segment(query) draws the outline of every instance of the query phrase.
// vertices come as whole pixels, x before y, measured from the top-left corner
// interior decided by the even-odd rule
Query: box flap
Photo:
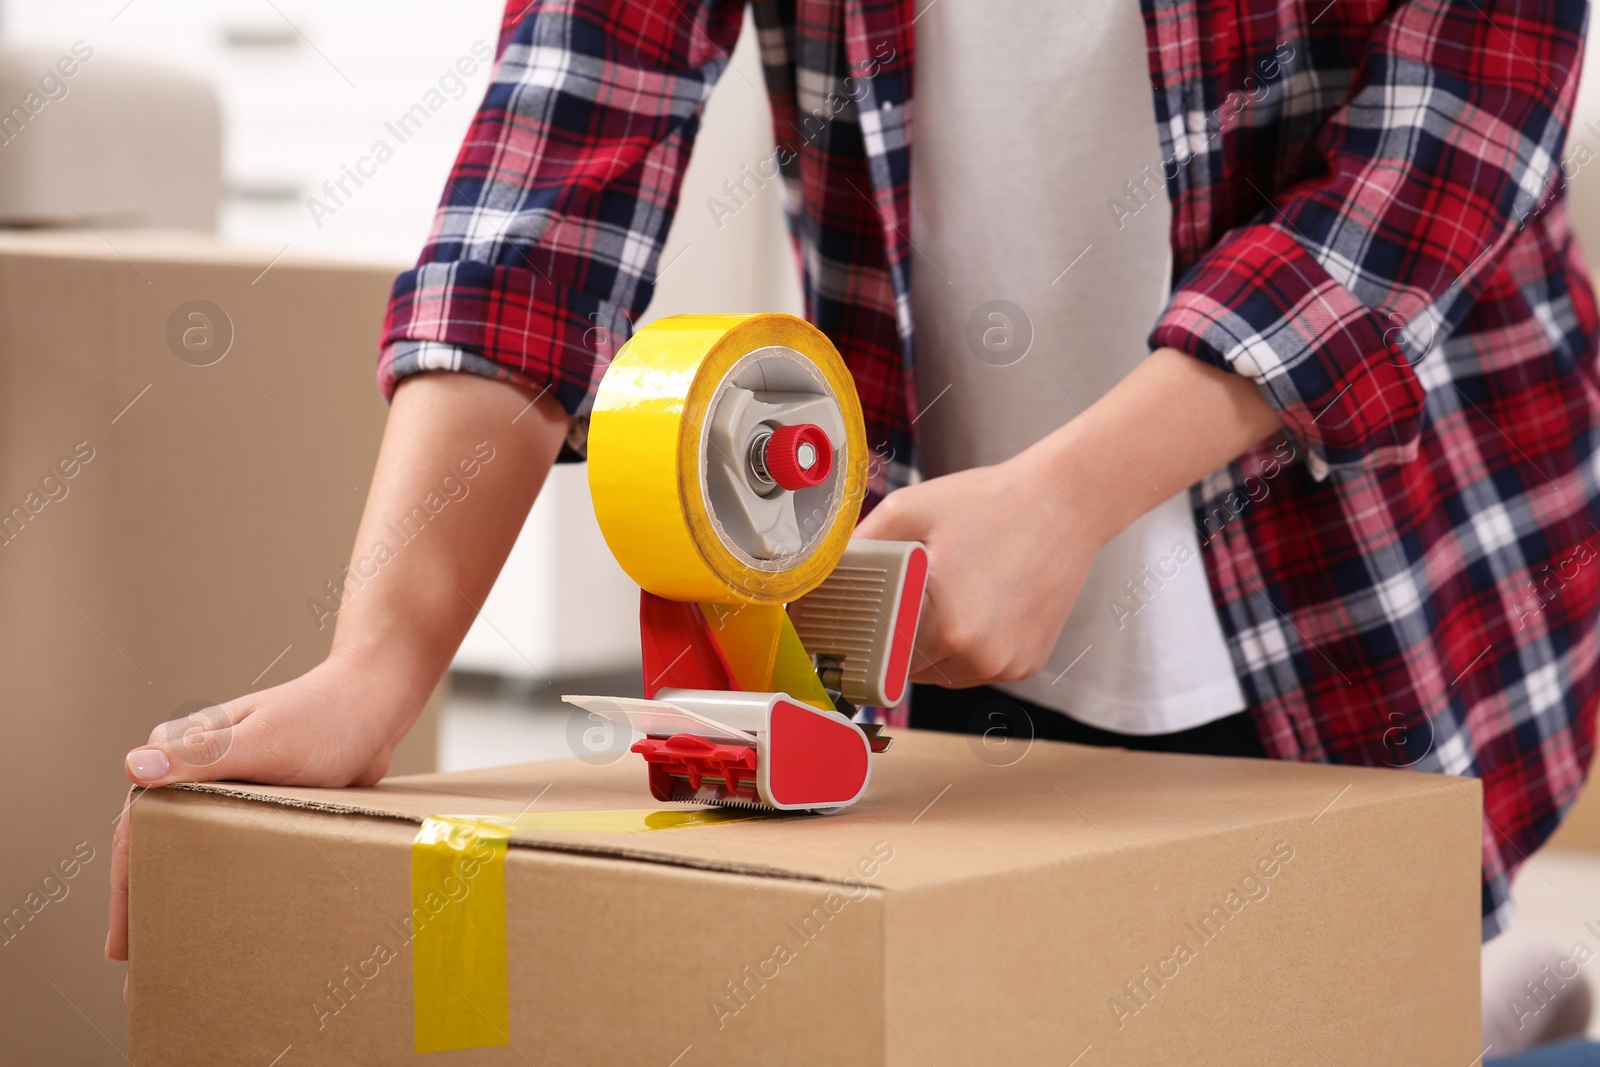
[[[874,758],[873,779],[863,801],[835,816],[781,815],[715,826],[640,833],[606,833],[520,828],[510,838],[513,845],[765,875],[841,882],[872,841],[893,840],[896,858],[875,879],[876,886],[892,890],[975,878],[1114,852],[1129,856],[1175,838],[1190,839],[1259,825],[1339,819],[1339,812],[1425,793],[1458,791],[1464,814],[1476,811],[1480,787],[1475,780],[1395,770],[1132,752],[1038,741],[1005,749],[1006,766],[979,737],[901,730],[891,751]],[[417,822],[434,815],[508,815],[533,812],[666,808],[648,797],[643,766],[629,755],[605,767],[566,759],[462,773],[396,777],[367,788],[325,789],[218,783],[176,787],[317,811],[366,815]]]

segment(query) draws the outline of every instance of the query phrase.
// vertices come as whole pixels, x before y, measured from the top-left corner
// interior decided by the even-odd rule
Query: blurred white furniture
[[[157,65],[103,56],[85,40],[67,38],[69,43],[53,48],[0,48],[0,226],[140,227],[214,230],[221,201],[221,118],[216,96],[204,81]]]

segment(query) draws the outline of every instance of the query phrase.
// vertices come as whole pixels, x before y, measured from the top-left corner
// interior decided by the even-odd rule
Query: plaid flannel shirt
[[[1584,0],[1143,0],[1154,107],[1173,212],[1174,291],[1150,338],[1258,382],[1287,428],[1191,490],[1211,588],[1250,711],[1272,757],[1471,774],[1484,783],[1483,901],[1485,937],[1507,922],[1510,875],[1551,832],[1580,789],[1593,753],[1600,609],[1595,301],[1561,195],[1572,166],[1562,162],[1588,15]],[[516,0],[504,18],[493,80],[462,149],[422,257],[395,285],[379,372],[387,396],[407,374],[465,370],[551,391],[571,414],[584,415],[609,358],[647,306],[702,109],[734,46],[745,10],[739,0]],[[909,187],[914,6],[911,0],[753,0],[807,316],[833,339],[855,376],[874,453],[873,499],[909,479],[915,466]]]

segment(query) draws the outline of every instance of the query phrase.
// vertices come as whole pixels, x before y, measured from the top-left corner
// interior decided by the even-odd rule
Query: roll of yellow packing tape
[[[832,571],[848,543],[864,493],[867,469],[866,442],[859,401],[845,363],[827,337],[803,319],[781,314],[683,315],[660,319],[636,333],[616,355],[597,392],[588,437],[590,487],[600,528],[621,567],[646,591],[680,602],[785,604],[812,590]],[[794,410],[831,412],[832,467],[824,481],[783,497],[785,536],[766,539],[761,530],[783,489],[749,494],[730,471],[745,463],[744,442],[713,434],[720,404],[757,404],[787,404]],[[761,513],[749,519],[747,503]]]

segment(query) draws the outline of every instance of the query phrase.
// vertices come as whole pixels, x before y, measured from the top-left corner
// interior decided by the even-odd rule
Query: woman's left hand
[[[1258,387],[1247,378],[1209,366],[1174,349],[1157,349],[1102,398],[1028,449],[1003,463],[936,478],[889,494],[857,528],[858,537],[923,541],[930,552],[929,586],[913,659],[912,680],[954,688],[1027,678],[1044,668],[1096,555],[1109,540],[1144,513],[1283,427],[1281,421]]]
[[[958,688],[1031,677],[1044,667],[1077,597],[1089,567],[1107,537],[1074,502],[1058,471],[1053,478],[1031,451],[996,466],[970,469],[906,487],[888,495],[857,528],[857,537],[923,542],[929,551],[929,579],[911,675],[914,681]]]

